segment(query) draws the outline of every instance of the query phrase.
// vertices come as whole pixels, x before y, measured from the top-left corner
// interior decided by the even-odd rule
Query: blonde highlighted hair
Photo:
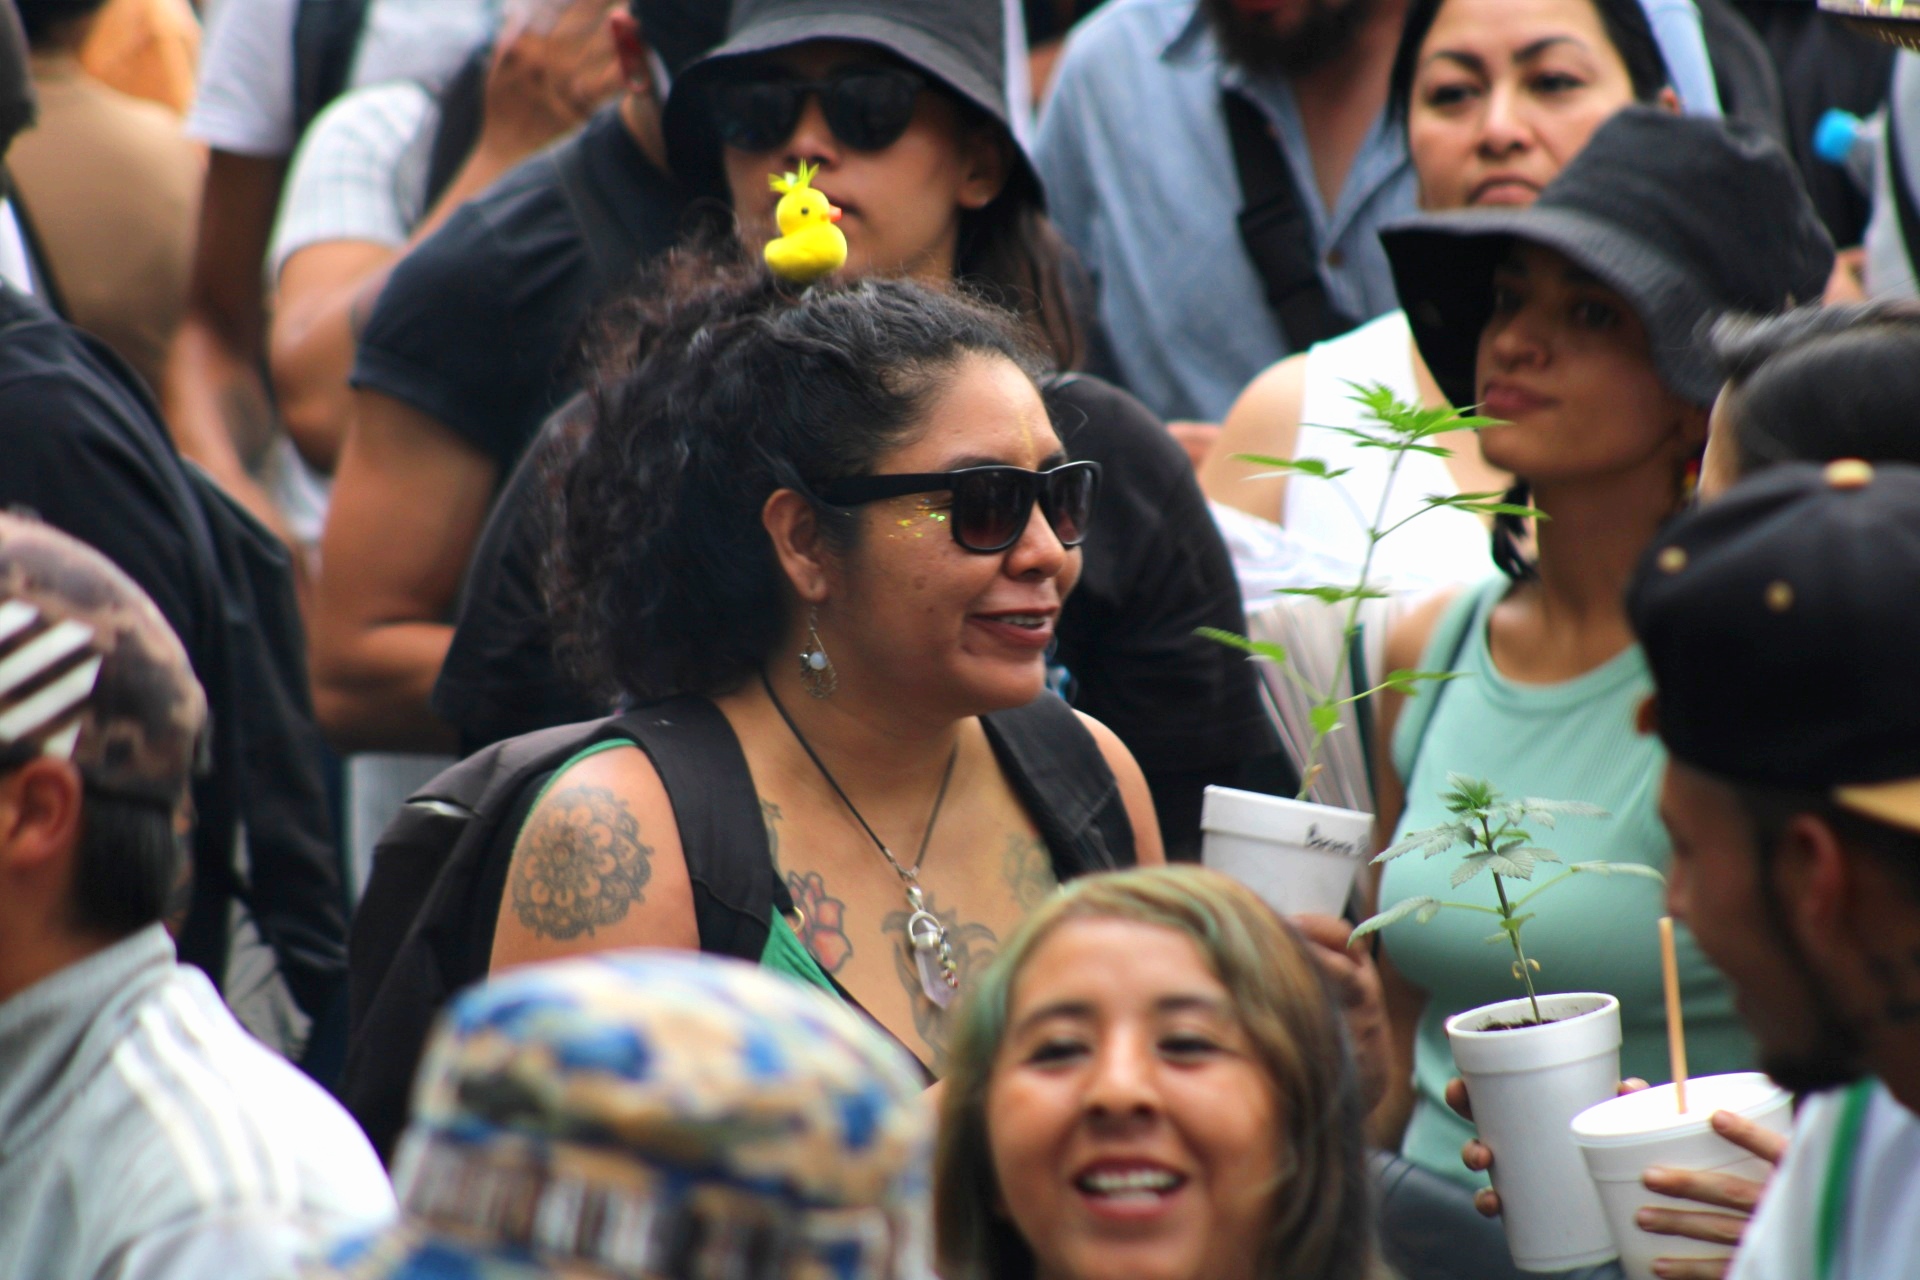
[[[1375,1274],[1371,1192],[1363,1134],[1365,1109],[1343,1022],[1307,944],[1252,892],[1227,876],[1186,865],[1087,876],[1072,882],[1030,915],[957,1009],[935,1163],[935,1217],[941,1273],[948,1280],[1032,1280],[1035,1256],[1002,1211],[986,1118],[987,1091],[1007,1027],[1012,989],[1028,960],[1054,930],[1072,921],[1118,919],[1171,929],[1190,938],[1228,993],[1246,1034],[1281,1098],[1282,1132],[1276,1133],[1281,1181],[1256,1274],[1293,1280],[1357,1280]]]

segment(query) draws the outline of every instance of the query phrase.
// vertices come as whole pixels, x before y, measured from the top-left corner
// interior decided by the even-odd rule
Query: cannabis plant
[[[1362,602],[1387,596],[1370,579],[1376,548],[1386,538],[1433,509],[1451,508],[1481,515],[1545,518],[1534,508],[1507,503],[1500,491],[1425,496],[1421,509],[1390,523],[1386,516],[1402,464],[1413,452],[1448,458],[1452,451],[1433,440],[1452,432],[1481,430],[1499,421],[1448,407],[1430,408],[1400,400],[1385,385],[1348,383],[1354,401],[1366,410],[1364,426],[1325,428],[1353,438],[1359,448],[1380,450],[1390,454],[1389,473],[1371,522],[1365,524],[1365,549],[1357,580],[1349,584],[1286,588],[1278,594],[1313,598],[1331,607],[1345,607],[1341,640],[1332,676],[1323,689],[1311,686],[1282,645],[1212,628],[1202,628],[1199,634],[1276,664],[1308,700],[1309,736],[1300,771],[1299,799],[1306,800],[1321,766],[1320,760],[1327,737],[1340,727],[1343,709],[1386,689],[1413,694],[1420,684],[1454,678],[1451,673],[1393,670],[1369,687],[1343,695],[1359,631]],[[1332,467],[1322,460],[1242,454],[1237,459],[1275,469],[1256,478],[1284,476],[1336,482],[1351,469]]]
[[[1643,876],[1665,883],[1661,873],[1643,864],[1594,861],[1566,864],[1554,851],[1537,845],[1530,827],[1553,828],[1560,817],[1604,819],[1610,816],[1603,808],[1581,802],[1528,798],[1509,801],[1487,782],[1451,773],[1441,800],[1453,820],[1434,827],[1412,833],[1379,854],[1373,861],[1380,865],[1418,849],[1426,859],[1464,848],[1449,885],[1458,890],[1486,872],[1491,876],[1497,905],[1442,900],[1431,896],[1413,896],[1357,925],[1351,937],[1356,940],[1410,916],[1423,925],[1444,909],[1478,912],[1498,918],[1499,929],[1484,940],[1490,944],[1506,941],[1513,951],[1513,977],[1524,983],[1535,1023],[1542,1021],[1532,976],[1541,966],[1524,952],[1521,928],[1535,916],[1525,908],[1540,895],[1579,874]],[[1532,882],[1542,864],[1560,864],[1564,870],[1516,897],[1510,895],[1508,881]]]

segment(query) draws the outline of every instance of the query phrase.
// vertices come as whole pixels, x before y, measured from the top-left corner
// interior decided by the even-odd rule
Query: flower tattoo
[[[852,946],[844,928],[844,903],[828,894],[819,872],[787,872],[787,884],[794,903],[803,916],[798,932],[800,940],[829,973],[837,973],[851,956]]]

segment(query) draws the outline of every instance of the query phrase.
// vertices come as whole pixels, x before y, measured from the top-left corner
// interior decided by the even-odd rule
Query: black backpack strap
[[[439,119],[431,145],[424,207],[430,209],[438,203],[473,151],[484,123],[485,92],[495,47],[491,42],[475,48],[438,96]]]
[[[71,316],[34,217],[9,169],[0,162],[0,195],[10,202],[26,251],[33,278],[34,295],[63,320],[70,320]],[[128,374],[144,384],[129,369]]]
[[[1902,144],[1902,133],[1896,104],[1889,102],[1885,113],[1886,137],[1892,192],[1904,250],[1910,272],[1920,281],[1920,201],[1916,201],[1912,176],[1907,172]]]
[[[776,875],[756,789],[739,741],[725,717],[705,698],[684,696],[650,704],[615,719],[615,733],[631,738],[649,757],[671,801],[692,886],[701,951],[758,963],[766,947],[774,911],[786,894]]]
[[[1063,882],[1085,873],[1135,866],[1134,832],[1114,775],[1093,736],[1068,705],[1052,693],[1044,693],[1026,706],[985,716],[982,722],[999,759],[1050,851],[1056,878]]]
[[[370,0],[298,0],[293,35],[294,102],[296,133],[304,132],[311,120],[346,88]]]
[[[581,229],[600,279],[609,284],[624,283],[633,273],[639,261],[639,251],[631,236],[596,188],[588,169],[584,135],[577,135],[574,139],[547,152],[549,161],[553,165],[563,193]]]
[[[1245,248],[1262,280],[1269,305],[1292,349],[1298,351],[1354,328],[1357,322],[1334,306],[1320,277],[1312,232],[1292,170],[1260,108],[1242,93],[1228,88],[1222,92],[1222,103],[1244,204],[1237,221]]]

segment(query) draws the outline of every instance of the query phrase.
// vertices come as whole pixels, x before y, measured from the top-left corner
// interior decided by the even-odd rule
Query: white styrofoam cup
[[[1202,804],[1202,863],[1245,883],[1281,915],[1312,913],[1337,916],[1344,910],[1371,843],[1373,816],[1362,812],[1217,786],[1208,786]]]
[[[1572,1121],[1571,1134],[1581,1149],[1603,1205],[1627,1280],[1655,1280],[1651,1265],[1656,1258],[1709,1259],[1730,1257],[1731,1248],[1678,1237],[1649,1234],[1638,1227],[1634,1218],[1641,1207],[1652,1206],[1698,1211],[1701,1204],[1652,1193],[1640,1181],[1646,1168],[1660,1166],[1764,1180],[1771,1171],[1766,1162],[1716,1134],[1710,1118],[1717,1111],[1731,1111],[1782,1134],[1791,1126],[1791,1096],[1758,1071],[1693,1078],[1687,1082],[1687,1112],[1678,1111],[1675,1089],[1670,1083],[1610,1099],[1584,1110]]]
[[[1569,1127],[1575,1115],[1618,1092],[1621,1031],[1618,1000],[1601,992],[1539,995],[1544,1024],[1495,1030],[1493,1025],[1521,1023],[1533,1016],[1527,998],[1499,1002],[1453,1016],[1445,1024],[1454,1058],[1465,1082],[1480,1138],[1493,1152],[1492,1182],[1501,1199],[1502,1216],[1514,1265],[1524,1271],[1553,1272],[1598,1264],[1617,1256],[1603,1207]]]

